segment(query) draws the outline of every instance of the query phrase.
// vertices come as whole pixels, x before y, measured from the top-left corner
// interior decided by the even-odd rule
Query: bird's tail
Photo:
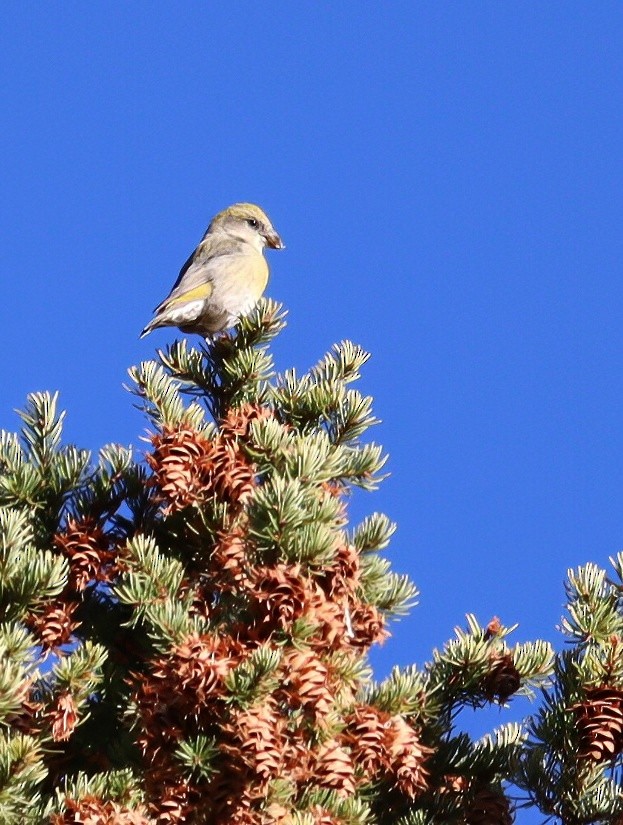
[[[147,335],[153,330],[154,326],[155,326],[153,321],[149,323],[145,326],[145,327],[141,332],[139,336],[140,339],[144,338]]]

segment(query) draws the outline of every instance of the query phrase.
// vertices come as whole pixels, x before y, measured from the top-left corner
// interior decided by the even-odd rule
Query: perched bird
[[[263,254],[265,247],[280,249],[285,247],[265,212],[255,204],[237,203],[217,214],[212,220],[200,243],[183,266],[169,296],[154,310],[155,316],[142,331],[141,338],[159,326],[177,326],[182,332],[195,333],[207,337],[234,325],[240,317],[250,312],[263,293],[268,280],[269,268]]]

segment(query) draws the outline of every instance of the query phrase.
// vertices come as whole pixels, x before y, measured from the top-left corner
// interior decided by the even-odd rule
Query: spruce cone
[[[382,613],[376,606],[357,601],[352,607],[350,615],[354,636],[350,641],[353,646],[366,648],[376,643],[382,643],[390,634],[385,627],[385,620]]]
[[[362,770],[366,779],[373,779],[385,778],[390,780],[394,788],[412,800],[428,789],[429,772],[425,764],[433,749],[422,744],[416,731],[400,715],[392,716],[372,706],[363,705],[357,708],[348,720],[342,739],[350,748],[354,764]]]
[[[306,615],[317,627],[309,643],[319,650],[346,648],[352,643],[352,638],[347,632],[345,621],[346,612],[348,608],[346,601],[341,605],[332,599],[328,599],[321,587],[317,586],[311,590]]]
[[[221,590],[225,589],[240,588],[249,584],[249,554],[246,544],[243,530],[238,527],[228,532],[224,532],[218,538],[211,557],[211,567],[217,575],[218,585]]]
[[[580,737],[579,758],[599,762],[613,759],[623,751],[623,690],[603,686],[595,688],[587,688],[586,693],[587,697],[585,701],[577,704],[572,708],[576,715],[578,729]]]
[[[469,779],[463,775],[447,774],[442,777],[442,784],[439,790],[439,794],[460,793],[465,793],[469,786]]]
[[[329,685],[329,674],[326,665],[312,651],[299,651],[295,649],[286,655],[284,662],[286,669],[282,685],[287,694],[286,698],[289,704],[294,707],[301,707],[314,715],[317,724],[322,724],[333,708],[333,693]]]
[[[55,707],[49,711],[49,715],[52,725],[52,737],[55,742],[64,741],[68,740],[73,732],[78,720],[78,713],[75,701],[70,692],[63,692],[56,699]]]
[[[45,705],[40,701],[35,701],[32,678],[23,678],[12,696],[13,709],[4,714],[3,723],[9,726],[12,730],[21,732],[30,735],[35,735],[40,732],[42,724],[41,715]]]
[[[521,684],[520,674],[514,664],[512,657],[509,653],[494,655],[491,660],[491,669],[485,678],[483,687],[485,695],[490,701],[496,700],[502,704],[506,702],[508,698],[518,690]]]
[[[495,616],[489,621],[486,627],[485,634],[485,639],[488,640],[497,636],[500,634],[502,627],[499,617]]]
[[[502,794],[489,788],[483,788],[478,790],[472,799],[466,814],[466,825],[512,825],[514,818],[511,813],[509,800]]]
[[[235,713],[231,724],[227,726],[228,732],[232,733],[236,745],[224,747],[224,750],[243,762],[252,781],[264,784],[278,776],[284,762],[284,751],[283,730],[285,722],[269,703]]]
[[[341,817],[337,817],[328,810],[324,809],[319,805],[313,807],[310,811],[314,817],[314,825],[342,825],[344,821]]]
[[[173,512],[180,510],[196,502],[201,496],[209,480],[209,474],[205,472],[214,450],[213,441],[200,432],[188,429],[182,429],[175,431],[166,430],[152,438],[154,453],[145,457],[154,472],[157,485],[165,498],[169,502],[168,511]]]
[[[355,593],[359,585],[360,579],[360,557],[355,547],[349,544],[343,544],[337,549],[336,556],[325,574],[323,584],[329,596],[336,600],[346,595],[351,595]]]
[[[42,726],[42,712],[45,706],[40,702],[36,702],[29,698],[25,698],[22,702],[20,709],[5,716],[4,721],[12,730],[32,736],[36,736],[41,732]],[[30,693],[28,682],[24,684],[26,689]]]
[[[209,792],[209,799],[205,799],[210,815],[209,822],[215,825],[227,825],[234,822],[239,823],[252,816],[256,816],[253,806],[253,800],[249,792],[248,776],[245,770],[240,771],[240,764],[235,762],[235,754],[230,753],[229,756],[234,756],[234,760],[227,761],[218,775],[211,784]]]
[[[134,674],[134,700],[136,707],[137,742],[145,754],[152,758],[152,784],[162,783],[163,777],[155,774],[167,771],[166,756],[189,731],[218,718],[219,710],[218,704],[225,694],[224,680],[237,660],[240,646],[230,637],[219,637],[214,634],[197,635],[193,634],[166,654],[153,660],[151,672],[144,674]]]
[[[355,791],[354,765],[349,754],[339,744],[336,740],[331,740],[320,747],[315,768],[315,780],[323,787],[329,788],[345,796],[352,795]]]
[[[224,691],[223,680],[230,671],[234,661],[228,638],[205,634],[201,636],[193,634],[184,642],[174,648],[168,656],[157,661],[150,679],[160,688],[159,693],[160,699],[166,706],[177,705],[187,706],[189,710],[195,709],[221,696]]]
[[[71,641],[73,632],[81,623],[73,621],[72,617],[78,606],[77,602],[58,599],[58,600],[45,603],[42,607],[41,611],[30,615],[27,620],[27,624],[34,632],[41,647],[45,651],[53,650]]]
[[[255,472],[253,467],[238,448],[233,443],[219,442],[216,447],[213,457],[213,464],[210,469],[214,491],[218,498],[231,504],[241,503],[255,487]]]
[[[92,582],[110,582],[119,571],[119,567],[116,563],[116,554],[111,548],[110,540],[101,527],[91,517],[80,521],[69,519],[66,530],[56,535],[54,540],[55,544],[62,552],[69,562],[70,570],[69,586],[72,590],[82,591]]]
[[[394,778],[394,786],[402,793],[412,799],[423,793],[428,787],[429,772],[425,765],[427,758],[433,753],[432,749],[422,744],[417,733],[405,720],[402,716],[397,715],[391,718],[388,734],[388,749],[390,760],[390,771]]]
[[[305,587],[305,582],[301,574],[300,565],[291,565],[280,563],[272,568],[257,568],[252,574],[252,594],[257,606],[260,622],[270,634],[278,630],[289,631],[294,621],[304,615],[307,595]]]
[[[363,772],[368,779],[374,778],[389,769],[389,755],[387,751],[388,729],[390,722],[390,715],[372,706],[365,705],[357,708],[348,719],[347,727],[343,735],[344,742],[350,747],[355,763]]]

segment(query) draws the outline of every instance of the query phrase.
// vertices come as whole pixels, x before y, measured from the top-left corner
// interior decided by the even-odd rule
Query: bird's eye
[[[256,230],[259,228],[259,223],[257,219],[253,218],[248,218],[247,221],[248,225],[252,228]]]

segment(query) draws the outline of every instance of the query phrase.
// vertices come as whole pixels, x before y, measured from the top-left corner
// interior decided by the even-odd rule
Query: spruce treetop
[[[307,373],[275,372],[269,344],[286,323],[280,306],[265,298],[235,330],[197,347],[182,339],[130,370],[131,390],[150,423],[145,454],[116,445],[104,446],[97,458],[62,442],[62,418],[55,395],[40,393],[28,397],[21,434],[1,433],[0,442],[0,822],[209,823],[213,825],[345,825],[513,822],[513,810],[530,803],[565,823],[612,822],[623,813],[617,773],[623,745],[620,587],[593,565],[570,574],[565,629],[573,646],[555,659],[546,642],[510,643],[512,630],[496,619],[483,626],[474,616],[421,667],[396,668],[387,679],[375,683],[367,659],[370,648],[388,637],[392,622],[413,605],[418,593],[408,577],[393,571],[384,553],[395,528],[387,516],[374,512],[357,525],[349,524],[348,492],[355,487],[372,490],[382,481],[386,456],[366,435],[375,422],[371,400],[353,387],[369,355],[348,340],[338,344]],[[508,723],[476,742],[457,725],[461,708],[504,704],[545,687],[544,704],[529,724]]]

